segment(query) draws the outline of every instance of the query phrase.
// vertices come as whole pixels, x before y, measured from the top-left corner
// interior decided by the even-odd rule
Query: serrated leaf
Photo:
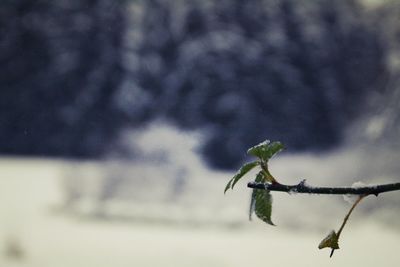
[[[247,152],[249,154],[259,158],[266,162],[279,152],[284,149],[284,147],[282,143],[277,141],[272,143],[268,140],[265,140],[265,141],[249,149]]]
[[[260,189],[255,189],[254,205],[254,209],[255,213],[259,219],[271,225],[275,225],[274,224],[271,220],[272,206],[272,197],[269,191]]]
[[[259,161],[255,161],[253,162],[247,163],[243,165],[232,179],[232,183],[231,187],[233,190],[233,188],[238,181],[247,173],[255,167],[261,163]]]
[[[250,201],[249,214],[249,220],[251,221],[252,219],[252,215],[255,209],[255,208],[256,190],[258,189],[253,189],[252,192]],[[255,179],[255,182],[260,183],[265,181],[265,178],[261,170],[257,175]]]
[[[338,240],[338,236],[337,234],[333,229],[320,243],[318,247],[320,249],[324,248],[339,249]]]
[[[247,154],[252,155],[261,159],[263,159],[265,158],[265,154],[267,150],[267,148],[270,142],[270,140],[265,140],[265,141],[248,149]]]
[[[224,194],[230,188],[232,188],[232,190],[234,186],[240,179],[241,178],[252,169],[261,163],[259,161],[255,161],[253,162],[247,163],[242,166],[239,170],[229,181],[226,186],[224,190]]]
[[[275,155],[284,149],[284,145],[280,142],[278,141],[274,141],[276,142],[273,142],[268,145],[267,154],[268,159],[270,159]]]

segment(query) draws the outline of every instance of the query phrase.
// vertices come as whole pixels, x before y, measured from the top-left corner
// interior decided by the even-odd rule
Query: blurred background
[[[349,186],[355,183],[373,184],[399,182],[400,168],[400,2],[395,0],[336,0],[306,1],[284,0],[118,0],[49,1],[45,0],[2,0],[0,9],[0,266],[248,266],[264,266],[269,264],[309,266],[310,260],[323,265],[328,259],[329,251],[317,251],[318,242],[332,229],[338,228],[351,205],[339,196],[304,196],[275,193],[272,219],[279,227],[270,227],[257,221],[247,222],[250,192],[241,181],[232,193],[223,194],[224,186],[240,165],[249,160],[245,153],[249,147],[268,139],[282,141],[287,149],[270,163],[271,172],[283,183],[294,184],[305,178],[310,185],[331,186]],[[343,234],[341,248],[330,261],[336,266],[348,266],[361,263],[365,266],[398,266],[398,256],[400,197],[394,192],[368,198],[357,208]],[[365,245],[367,235],[371,244]]]

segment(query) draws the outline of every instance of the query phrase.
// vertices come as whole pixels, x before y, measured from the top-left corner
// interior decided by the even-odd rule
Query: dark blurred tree
[[[210,133],[203,149],[205,157],[213,167],[234,168],[243,160],[241,151],[266,138],[281,140],[293,150],[327,149],[340,143],[345,128],[364,111],[364,103],[371,93],[379,91],[381,78],[387,72],[385,47],[380,29],[365,10],[354,1],[328,0],[317,1],[273,0],[204,1],[196,0],[175,1],[171,0],[122,1],[93,0],[70,1],[17,0],[1,2],[0,14],[0,153],[73,156],[100,156],[113,141],[115,134],[124,127],[141,124],[160,117],[170,121],[183,128],[202,129]]]
[[[275,1],[259,0],[237,1],[171,1],[154,0],[145,2],[141,24],[141,34],[134,50],[137,56],[136,81],[143,94],[149,94],[154,101],[147,106],[147,114],[161,115],[183,127],[208,129],[211,133],[203,151],[211,165],[221,168],[230,168],[240,163],[242,153],[247,147],[266,138],[281,140],[293,149],[325,149],[340,143],[344,128],[359,115],[366,97],[372,90],[380,90],[377,81],[385,71],[384,50],[378,30],[369,26],[368,18],[362,8],[353,1],[328,1],[300,2],[291,0]]]
[[[90,0],[76,1],[17,0],[13,1],[2,1],[0,7],[0,152],[11,154],[33,154],[75,156],[98,156],[103,150],[121,125],[121,116],[112,100],[112,96],[121,83],[123,72],[121,56],[125,29],[124,1]]]
[[[382,35],[384,50],[387,51],[386,56],[387,66],[388,70],[387,75],[382,78],[384,85],[384,90],[378,92],[371,97],[368,102],[368,115],[367,119],[362,121],[365,128],[360,127],[364,132],[364,136],[368,139],[360,138],[361,143],[366,141],[384,147],[385,144],[391,150],[398,151],[400,147],[400,55],[400,25],[399,21],[400,15],[400,2],[395,0],[390,0],[383,2],[376,2],[377,5],[369,10],[369,14],[375,28],[379,30]]]

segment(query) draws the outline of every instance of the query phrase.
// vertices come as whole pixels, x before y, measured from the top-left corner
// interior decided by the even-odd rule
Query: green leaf
[[[272,197],[269,191],[260,189],[255,189],[254,204],[254,211],[258,218],[267,223],[271,225],[275,225],[274,224],[271,220],[272,204]]]
[[[261,163],[259,161],[255,161],[253,162],[247,163],[242,166],[239,170],[228,183],[225,188],[224,193],[230,188],[234,189],[233,188],[238,181],[247,173],[252,169]]]
[[[248,149],[247,154],[252,155],[261,159],[264,159],[266,155],[267,148],[270,143],[270,140],[265,140],[265,141]]]
[[[284,147],[282,143],[278,141],[274,142],[271,143],[269,140],[265,140],[265,141],[257,145],[250,148],[247,152],[249,154],[259,158],[266,162],[270,159],[276,154],[280,152],[280,151],[284,149]]]
[[[280,142],[278,141],[277,141],[270,143],[268,146],[267,153],[268,159],[270,159],[278,153],[284,149],[284,145]]]
[[[234,178],[233,178],[231,179],[230,179],[226,186],[224,190],[224,195],[229,188],[230,188]]]
[[[250,222],[252,219],[252,215],[255,209],[255,205],[256,193],[257,195],[256,190],[258,189],[253,189],[252,191],[250,203],[249,212],[249,218]],[[265,178],[262,171],[260,171],[257,175],[255,179],[255,182],[259,183],[261,182],[265,182]]]
[[[338,241],[338,237],[339,238],[337,234],[333,229],[320,243],[318,247],[319,249],[326,248],[330,248],[334,250],[335,249],[339,249]]]
[[[255,167],[259,165],[260,163],[259,161],[255,161],[253,162],[247,163],[243,165],[232,179],[233,180],[231,188],[233,189],[233,188],[238,181],[247,173]]]

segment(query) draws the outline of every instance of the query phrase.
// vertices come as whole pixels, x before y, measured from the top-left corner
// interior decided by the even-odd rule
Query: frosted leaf
[[[272,144],[269,140],[265,140],[265,141],[257,145],[250,148],[247,152],[248,154],[259,158],[267,162],[270,159],[275,155],[284,149],[284,147],[282,143],[278,141],[272,142]]]

